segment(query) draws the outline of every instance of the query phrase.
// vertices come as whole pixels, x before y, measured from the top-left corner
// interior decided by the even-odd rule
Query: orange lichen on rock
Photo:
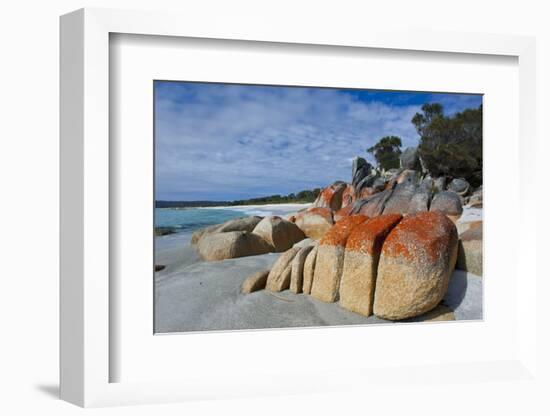
[[[382,319],[399,320],[418,316],[431,310],[439,304],[447,291],[450,277],[457,261],[458,239],[456,227],[446,215],[438,211],[430,211],[406,216],[388,235],[383,245],[378,264],[373,310],[374,314]]]
[[[345,245],[349,235],[355,227],[367,221],[368,217],[361,215],[353,215],[342,219],[335,224],[325,235],[320,241],[317,253],[313,282],[311,291],[311,295],[317,299],[326,302],[335,302],[338,297],[338,293],[344,260]]]
[[[317,240],[321,239],[334,223],[332,210],[330,208],[322,207],[315,207],[299,212],[296,216],[295,224],[304,232],[307,237]]]
[[[377,192],[378,191],[371,187],[366,187],[361,190],[359,194],[359,199],[363,199],[373,195],[377,193]]]
[[[342,205],[341,203],[342,208],[349,206],[354,202],[355,198],[355,189],[353,185],[347,184],[343,192],[342,197]]]
[[[334,211],[340,209],[342,206],[342,197],[347,185],[342,182],[337,182],[323,189],[319,195],[314,203],[314,207],[327,207]]]
[[[349,250],[368,254],[379,253],[386,237],[389,233],[402,219],[402,215],[398,214],[388,214],[373,218],[356,226],[350,234],[346,244],[346,250]]]
[[[333,226],[325,235],[320,241],[320,246],[339,246],[344,247],[349,235],[354,228],[359,225],[363,223],[369,219],[369,217],[362,215],[351,215],[353,216],[344,217]]]
[[[339,210],[334,213],[334,221],[336,222],[340,220],[345,217],[350,216],[353,208],[353,204],[349,205],[348,205],[343,208]]]
[[[346,246],[341,281],[339,290],[340,300],[340,306],[351,311],[367,316],[372,314],[379,256],[385,238],[402,218],[401,214],[390,214],[373,218],[355,227],[348,238]]]
[[[383,254],[386,256],[397,257],[401,256],[411,260],[418,259],[422,259],[430,261],[436,261],[449,243],[449,240],[457,241],[457,233],[455,225],[441,211],[429,211],[407,216],[396,226],[386,239],[383,246]]]
[[[305,215],[317,215],[322,217],[328,221],[333,223],[333,216],[332,212],[329,208],[323,207],[313,207],[308,209],[297,214],[296,218],[300,218],[304,216]]]

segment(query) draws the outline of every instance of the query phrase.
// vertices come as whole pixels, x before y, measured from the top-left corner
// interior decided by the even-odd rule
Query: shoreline
[[[228,206],[218,207],[206,207],[201,209],[214,209],[236,211],[250,216],[254,215],[265,216],[277,215],[282,216],[297,212],[303,209],[307,209],[313,205],[312,203],[297,204],[291,203],[286,203],[284,204],[275,204],[253,205]]]
[[[200,226],[185,227],[182,229],[173,225],[167,224],[161,221],[159,226],[155,219],[155,229],[164,227],[170,228],[175,232],[166,235],[177,234],[187,231],[192,232],[210,225],[220,224],[232,218],[237,218],[255,216],[265,217],[270,216],[279,216],[285,218],[303,209],[310,207],[311,203],[300,204],[288,203],[283,204],[246,205],[238,206],[209,207],[177,208],[155,208],[162,210],[168,215],[170,210],[177,216],[181,215],[186,216],[188,212],[190,216],[193,216],[193,211],[199,211],[198,217],[203,217],[202,213],[210,218],[208,222],[204,223]],[[176,214],[179,210],[179,214]]]
[[[201,209],[221,209],[234,210],[247,209],[276,208],[280,207],[285,208],[292,208],[296,207],[300,209],[305,208],[312,206],[312,202],[308,203],[284,203],[278,204],[274,203],[264,204],[238,205],[209,206],[183,207],[155,207],[155,209],[170,210],[178,210]]]

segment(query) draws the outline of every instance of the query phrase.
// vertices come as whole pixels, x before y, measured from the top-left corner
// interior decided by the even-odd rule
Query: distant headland
[[[291,193],[287,195],[273,195],[240,200],[226,201],[207,201],[203,200],[193,201],[175,201],[159,200],[155,201],[155,208],[194,208],[203,207],[226,206],[256,205],[277,204],[300,203],[313,203],[321,192],[321,188],[316,188],[312,190],[305,190],[295,193]]]

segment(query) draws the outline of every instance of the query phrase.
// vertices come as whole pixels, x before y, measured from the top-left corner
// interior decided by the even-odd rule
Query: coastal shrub
[[[482,105],[475,109],[467,109],[452,116],[444,116],[443,105],[436,103],[422,105],[422,113],[416,113],[412,121],[420,137],[418,151],[426,167],[433,177],[446,176],[458,178],[464,178],[475,187],[481,185],[482,181]]]
[[[367,152],[373,154],[380,169],[387,170],[400,167],[400,159],[402,142],[400,138],[396,136],[385,136],[378,141],[375,145],[367,149]]]

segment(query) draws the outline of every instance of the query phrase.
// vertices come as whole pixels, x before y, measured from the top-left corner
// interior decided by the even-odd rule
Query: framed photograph
[[[306,327],[418,321],[482,319],[482,216],[483,208],[482,95],[265,85],[258,85],[154,80],[155,263],[154,333]]]
[[[530,247],[536,229],[525,198],[532,191],[527,172],[533,160],[535,90],[534,39],[514,36],[384,31],[337,32],[313,25],[306,35],[297,27],[244,25],[237,34],[231,24],[205,25],[185,15],[86,9],[61,17],[61,398],[84,407],[345,390],[382,388],[397,377],[403,385],[463,380],[469,382],[534,379],[537,326],[528,318],[535,310],[536,271]]]

